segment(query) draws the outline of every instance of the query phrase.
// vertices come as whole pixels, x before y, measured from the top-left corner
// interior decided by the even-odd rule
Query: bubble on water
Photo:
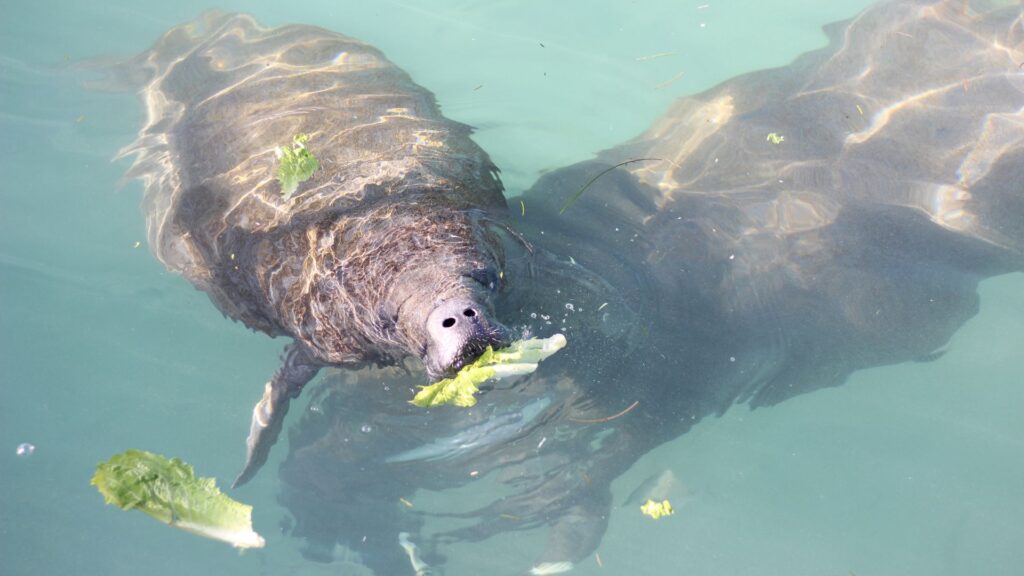
[[[566,303],[565,305],[565,309],[571,312],[574,312],[575,310],[574,304],[570,303]]]
[[[25,442],[27,443],[22,443],[17,446],[16,451],[16,455],[23,457],[31,456],[34,452],[36,448],[33,444]]]
[[[362,433],[368,433],[372,432],[372,426],[368,424],[363,424],[360,429]]]

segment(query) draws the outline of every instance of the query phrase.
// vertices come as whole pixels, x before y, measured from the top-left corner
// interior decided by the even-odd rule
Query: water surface
[[[299,556],[295,542],[279,534],[276,466],[287,446],[278,446],[264,473],[234,496],[255,505],[255,527],[268,538],[268,548],[240,556],[232,549],[105,506],[88,481],[97,462],[131,446],[184,457],[203,474],[228,480],[239,470],[251,407],[284,346],[221,317],[204,295],[162,269],[145,247],[139,183],[117,186],[126,164],[109,161],[135,135],[144,114],[133,96],[86,91],[66,66],[83,58],[132,55],[148,47],[164,30],[215,6],[204,2],[115,2],[89,4],[68,2],[4,3],[0,31],[0,474],[0,574],[345,574],[346,566],[312,564]],[[958,332],[939,361],[861,371],[844,386],[798,397],[778,407],[752,412],[741,406],[645,456],[613,486],[618,503],[649,475],[670,467],[688,489],[676,516],[654,523],[630,509],[616,508],[597,559],[579,566],[579,574],[1011,575],[1024,566],[1024,458],[1020,351],[1024,338],[1024,277],[1015,275],[983,282],[981,313]],[[266,25],[314,23],[371,42],[437,95],[447,116],[479,127],[476,138],[500,166],[510,195],[530,185],[542,171],[583,160],[640,132],[676,98],[747,71],[780,65],[826,42],[820,24],[854,15],[867,0],[677,1],[577,2],[223,2],[218,8],[253,12]],[[505,573],[531,563],[543,542],[543,529],[450,548],[447,575]],[[470,489],[416,496],[416,505],[438,507],[481,496]],[[23,441],[37,447],[28,457],[15,454]]]

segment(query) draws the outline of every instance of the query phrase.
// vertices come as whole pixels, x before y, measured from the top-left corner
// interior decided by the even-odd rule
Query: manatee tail
[[[145,189],[143,210],[147,217],[147,239],[154,253],[170,270],[182,274],[195,284],[202,286],[206,279],[205,267],[195,265],[203,260],[186,235],[168,229],[166,221],[172,212],[172,206],[182,185],[177,172],[172,168],[176,160],[171,129],[182,117],[191,95],[198,94],[203,78],[178,72],[173,83],[176,91],[170,99],[163,81],[175,64],[194,51],[223,28],[238,20],[244,20],[243,26],[258,27],[248,16],[209,11],[193,21],[170,29],[148,50],[134,57],[118,60],[96,60],[81,64],[81,68],[100,74],[100,78],[86,82],[85,86],[96,91],[138,92],[146,110],[147,119],[136,140],[119,150],[113,161],[134,156],[134,161],[118,183],[122,186],[134,179],[142,179]]]
[[[141,90],[157,76],[166,70],[170,64],[186,54],[226,22],[238,16],[217,10],[209,10],[193,21],[174,27],[164,34],[149,50],[130,58],[99,58],[74,63],[75,68],[99,74],[99,78],[87,81],[83,84],[90,90],[113,92],[133,92]]]

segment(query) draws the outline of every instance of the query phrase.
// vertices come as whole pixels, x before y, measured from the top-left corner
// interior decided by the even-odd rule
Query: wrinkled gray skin
[[[903,0],[881,4],[848,23],[827,28],[832,43],[784,68],[745,75],[698,95],[681,99],[643,135],[595,159],[549,173],[524,195],[526,214],[504,212],[488,160],[462,134],[459,145],[439,151],[438,163],[460,150],[465,169],[452,183],[470,190],[463,205],[442,195],[421,214],[427,220],[474,206],[517,232],[486,225],[463,255],[435,273],[464,277],[467,270],[494,267],[504,281],[493,296],[459,294],[486,309],[488,321],[543,336],[565,331],[570,345],[530,377],[493,386],[473,409],[417,409],[405,403],[424,375],[389,369],[334,374],[318,387],[310,409],[291,433],[291,452],[281,470],[283,502],[295,517],[292,533],[307,540],[310,557],[329,561],[338,542],[355,550],[378,575],[413,574],[397,535],[407,531],[437,571],[446,540],[479,540],[504,531],[550,525],[549,543],[535,564],[582,561],[598,547],[610,513],[610,482],[646,452],[738,402],[767,407],[803,392],[840,384],[857,369],[931,358],[978,308],[977,283],[985,277],[1023,269],[1024,236],[1024,32],[1020,5],[999,9],[948,2]],[[428,543],[416,537],[424,513],[399,504],[419,489],[447,488],[485,480],[503,485],[502,496],[487,506],[457,515],[474,523]],[[294,131],[333,126],[315,137],[327,142],[339,127],[336,110],[297,107]],[[211,291],[221,308],[238,318],[268,293],[217,296],[223,281],[216,277]],[[361,334],[364,360],[380,349],[395,357],[417,350]],[[633,158],[658,158],[621,166],[602,177],[561,216],[558,208],[601,170]],[[436,251],[430,235],[402,247],[402,261]],[[263,256],[295,249],[295,244],[237,240]],[[371,128],[373,151],[394,151],[385,121]],[[290,27],[269,34],[289,34],[299,44],[328,34],[312,28]],[[280,107],[273,93],[239,97],[236,106]],[[234,111],[219,121],[239,139],[252,131]],[[295,218],[309,187],[281,215]],[[402,196],[382,199],[397,212],[408,209]],[[353,269],[361,281],[380,286],[375,273]],[[420,319],[439,302],[423,294]],[[298,336],[298,329],[284,323],[277,333]],[[365,321],[345,317],[341,331]],[[785,137],[778,145],[766,139],[771,132]],[[423,95],[422,89],[403,83],[403,89]]]

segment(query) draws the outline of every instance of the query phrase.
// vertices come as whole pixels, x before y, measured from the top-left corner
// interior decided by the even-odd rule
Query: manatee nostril
[[[496,349],[504,348],[510,344],[511,333],[504,326],[489,317],[488,307],[467,297],[440,301],[429,314],[424,325],[426,341],[421,353],[422,361],[432,379],[453,375],[462,367],[478,358],[490,346]]]

